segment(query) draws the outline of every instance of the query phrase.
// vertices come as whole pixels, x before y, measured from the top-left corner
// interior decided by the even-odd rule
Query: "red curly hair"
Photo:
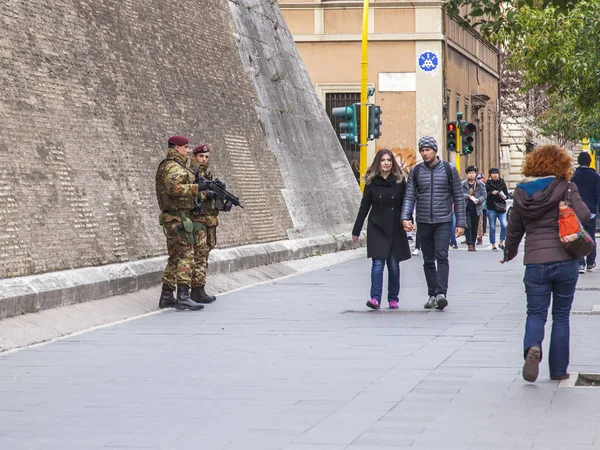
[[[570,180],[572,173],[572,168],[573,162],[571,157],[563,148],[556,145],[551,144],[538,147],[525,157],[521,173],[527,177],[537,177],[554,176],[558,179],[566,180]]]

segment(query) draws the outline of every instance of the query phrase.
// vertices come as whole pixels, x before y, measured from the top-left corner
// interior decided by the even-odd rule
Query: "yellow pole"
[[[590,148],[591,144],[588,138],[584,138],[582,141],[582,150],[586,152],[589,152],[591,157],[591,161],[590,168],[596,169],[596,160],[594,152],[593,151],[592,153]]]
[[[461,175],[461,161],[462,143],[460,133],[460,121],[457,121],[456,132],[456,156],[455,163],[457,171],[459,175],[460,178]]]
[[[367,95],[368,73],[368,29],[369,7],[369,0],[364,0],[363,15],[362,40],[361,76],[361,81],[360,130],[359,134],[360,142],[360,170],[361,178],[360,187],[364,193],[364,183],[363,179],[367,169],[367,145],[368,123],[368,109],[366,105],[368,99]]]

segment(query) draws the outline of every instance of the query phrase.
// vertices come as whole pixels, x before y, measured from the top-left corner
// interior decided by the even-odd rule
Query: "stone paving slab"
[[[392,449],[443,450],[600,449],[600,390],[558,388],[558,382],[550,381],[545,360],[537,384],[528,384],[520,376],[525,305],[522,281],[523,267],[518,261],[500,266],[498,254],[481,250],[475,254],[460,250],[451,252],[450,305],[445,312],[433,311],[426,314],[366,313],[370,273],[369,261],[364,257],[226,294],[201,312],[168,311],[0,356],[0,449],[84,449],[335,450],[385,450]],[[600,372],[600,355],[596,343],[600,333],[599,315],[575,315],[572,319],[572,371]],[[426,296],[420,256],[402,264],[401,310],[420,311]],[[574,308],[584,310],[599,300],[593,291],[578,291]],[[597,284],[600,274],[590,273],[582,277],[582,283]]]

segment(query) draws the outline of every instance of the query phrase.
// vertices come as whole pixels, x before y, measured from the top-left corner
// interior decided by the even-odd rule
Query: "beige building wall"
[[[369,162],[379,148],[390,148],[396,153],[401,153],[405,159],[416,159],[418,138],[425,135],[433,135],[438,142],[441,157],[454,162],[456,155],[446,153],[445,132],[447,122],[455,119],[457,110],[462,111],[466,120],[477,120],[478,129],[475,154],[461,160],[463,171],[467,164],[476,163],[482,171],[499,164],[498,121],[497,114],[498,92],[497,52],[474,35],[463,29],[445,15],[442,2],[415,0],[390,2],[372,1],[369,18],[369,84],[377,89],[373,102],[382,107],[382,137],[369,145],[368,154]],[[315,86],[323,101],[329,92],[360,92],[362,2],[279,0],[280,7]],[[436,55],[438,65],[433,71],[424,70],[419,65],[419,57],[423,54]],[[406,78],[408,84],[399,84],[397,91],[389,82],[390,76]],[[472,94],[482,96],[476,101],[472,101]],[[481,106],[482,99],[490,98]]]

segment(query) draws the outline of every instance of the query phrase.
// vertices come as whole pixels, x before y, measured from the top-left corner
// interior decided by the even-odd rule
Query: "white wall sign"
[[[416,91],[416,75],[413,71],[412,73],[379,73],[378,84],[378,90],[381,92],[395,92]]]

